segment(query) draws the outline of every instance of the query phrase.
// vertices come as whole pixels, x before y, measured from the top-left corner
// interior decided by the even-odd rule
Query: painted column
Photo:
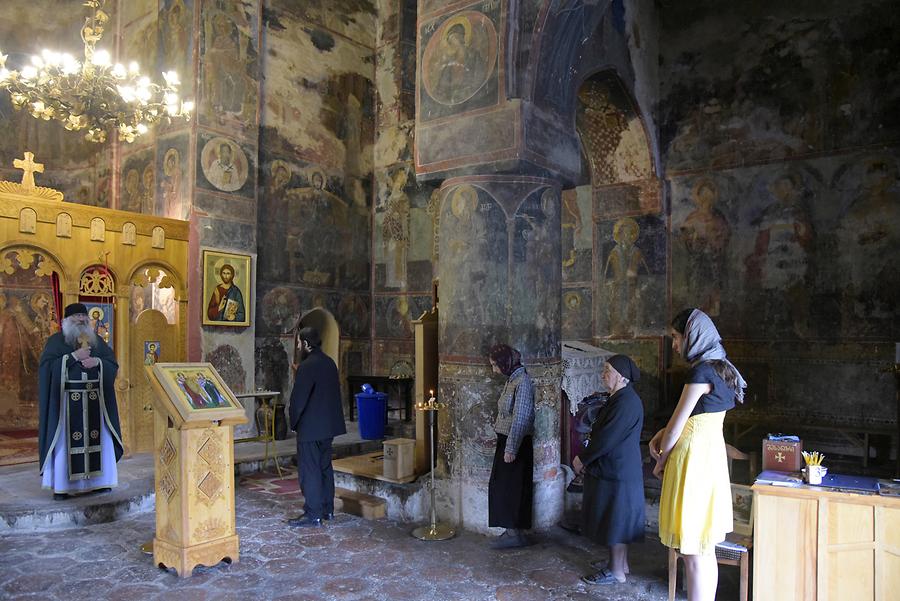
[[[448,178],[441,187],[438,256],[439,292],[440,400],[448,404],[440,425],[440,470],[444,476],[440,511],[443,518],[471,530],[488,531],[487,489],[495,446],[494,422],[496,403],[505,380],[491,373],[487,354],[492,344],[506,343],[518,349],[536,385],[536,410],[534,444],[534,528],[555,524],[562,512],[564,479],[558,467],[560,454],[560,361],[561,297],[560,185],[557,181],[529,176],[489,175]]]

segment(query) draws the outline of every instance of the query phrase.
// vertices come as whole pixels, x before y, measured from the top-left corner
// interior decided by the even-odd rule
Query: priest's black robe
[[[52,458],[52,451],[57,442],[56,437],[60,416],[60,399],[62,392],[62,370],[63,358],[77,349],[67,343],[61,331],[48,338],[39,362],[39,469],[42,474],[47,461]],[[118,369],[118,365],[112,350],[99,336],[96,345],[91,347],[91,356],[99,358],[102,364],[104,402],[106,422],[111,431],[115,450],[116,462],[120,459],[123,453],[122,439],[114,383]],[[70,380],[80,380],[82,371],[87,372],[89,380],[98,378],[99,366],[86,370],[82,369],[81,364],[70,357],[67,363]]]

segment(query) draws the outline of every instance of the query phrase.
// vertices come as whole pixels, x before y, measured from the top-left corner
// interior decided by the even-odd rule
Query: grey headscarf
[[[682,353],[683,357],[693,366],[705,361],[716,360],[725,361],[736,373],[736,397],[739,402],[743,402],[745,390],[747,383],[737,369],[727,358],[726,352],[721,342],[721,338],[712,320],[702,311],[695,309],[691,314],[686,323]]]

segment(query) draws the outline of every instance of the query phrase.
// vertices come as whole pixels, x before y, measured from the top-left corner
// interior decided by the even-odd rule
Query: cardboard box
[[[796,442],[763,439],[762,444],[762,469],[786,472],[799,472],[803,466],[802,452],[803,448],[802,441]]]
[[[406,478],[412,475],[414,471],[414,454],[415,440],[411,439],[397,438],[399,439],[385,440],[383,448],[384,457],[383,464],[383,477],[397,480]]]

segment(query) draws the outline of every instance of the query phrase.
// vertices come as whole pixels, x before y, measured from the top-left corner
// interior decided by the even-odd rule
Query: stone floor
[[[239,563],[195,568],[193,577],[181,580],[174,572],[153,567],[151,558],[140,551],[140,545],[153,537],[154,513],[127,516],[117,521],[62,530],[0,536],[0,599],[68,600],[85,595],[108,600],[176,599],[181,600],[229,599],[364,600],[507,600],[511,601],[597,599],[620,600],[663,600],[667,598],[665,549],[655,540],[631,547],[632,576],[627,584],[601,588],[581,584],[579,577],[588,570],[587,562],[604,554],[602,550],[584,539],[557,528],[535,535],[536,545],[520,550],[491,551],[484,536],[466,532],[447,542],[423,542],[409,536],[412,525],[383,520],[371,521],[341,513],[323,528],[296,531],[285,526],[284,519],[298,511],[296,498],[239,487],[236,497],[238,530],[242,543]],[[736,569],[723,568],[719,600],[736,599]]]

